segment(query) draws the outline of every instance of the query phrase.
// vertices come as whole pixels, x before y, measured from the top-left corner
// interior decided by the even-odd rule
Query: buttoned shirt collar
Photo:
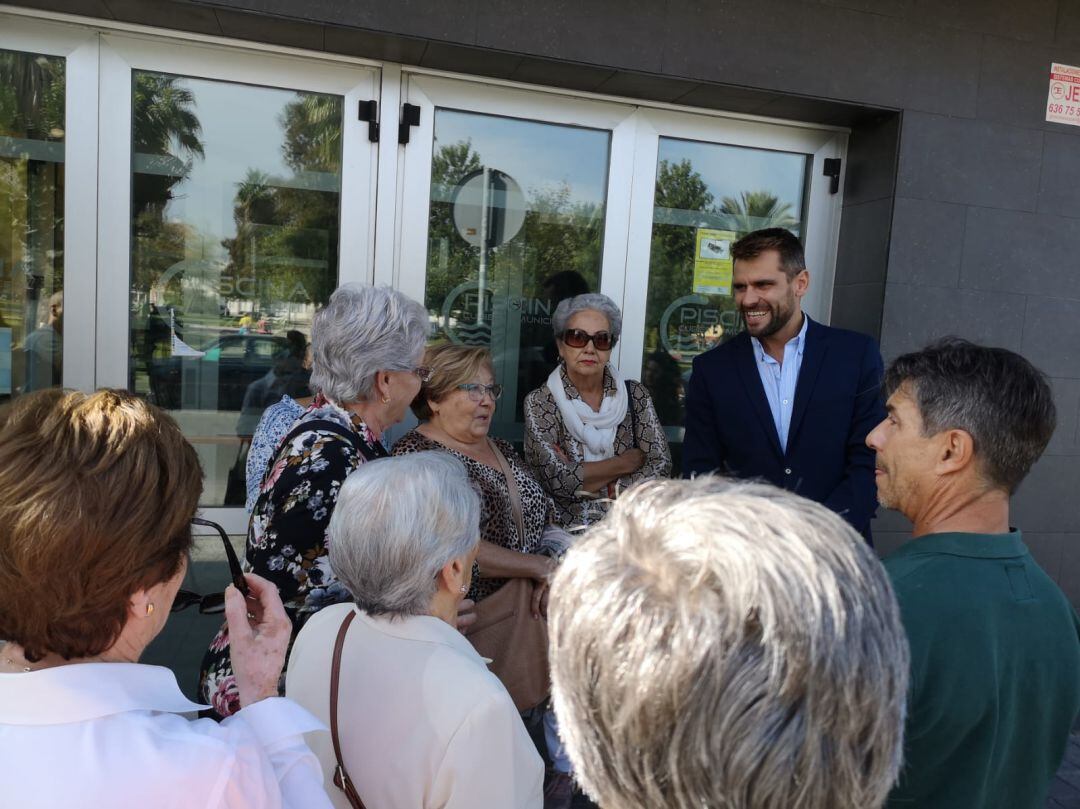
[[[800,312],[802,316],[803,322],[798,334],[786,343],[784,354],[787,360],[788,347],[792,347],[800,358],[803,353],[805,342],[805,337],[808,327],[809,319],[804,313]],[[763,345],[759,339],[751,335],[750,339],[754,348],[755,356],[758,362],[771,362],[776,364],[776,360],[766,352]]]
[[[210,707],[189,701],[181,692],[172,671],[163,667],[131,663],[102,663],[97,662],[64,665],[30,672],[0,674],[0,724],[25,725],[51,725],[84,721],[131,711],[153,711],[175,713],[196,712]]]

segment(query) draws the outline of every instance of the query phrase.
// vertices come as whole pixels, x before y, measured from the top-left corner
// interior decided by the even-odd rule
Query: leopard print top
[[[555,508],[551,499],[531,474],[524,462],[509,443],[499,438],[492,439],[503,453],[513,472],[521,496],[523,521],[527,537],[520,538],[511,506],[509,490],[502,472],[421,434],[418,430],[412,429],[393,444],[393,455],[432,450],[448,452],[464,463],[468,474],[481,498],[480,534],[482,539],[505,548],[525,553],[536,553],[540,545],[545,526],[555,521]],[[468,597],[478,602],[500,588],[508,580],[474,576]]]
[[[596,497],[582,490],[584,453],[581,444],[566,429],[554,398],[546,384],[526,395],[524,402],[525,433],[524,440],[525,457],[534,475],[555,502],[558,524],[568,530],[595,523],[605,516],[613,500],[606,497]],[[637,472],[619,479],[612,488],[614,495],[643,480],[668,477],[672,466],[668,443],[648,390],[639,382],[630,380],[627,412],[615,435],[614,452],[617,456],[636,445],[646,456],[645,463]],[[567,398],[582,398],[563,367],[559,368]],[[605,396],[615,395],[615,382],[606,368],[603,381]],[[637,418],[636,434],[633,429],[635,413]]]

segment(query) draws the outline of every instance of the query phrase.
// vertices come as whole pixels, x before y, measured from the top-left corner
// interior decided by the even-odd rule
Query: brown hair
[[[770,250],[775,250],[779,253],[780,266],[789,280],[793,279],[797,274],[806,268],[803,246],[795,235],[785,228],[769,228],[751,232],[734,243],[731,247],[731,254],[733,261],[753,259]]]
[[[170,416],[126,391],[104,389],[91,394],[53,389],[25,395],[0,411],[0,637],[20,645],[31,663],[51,652],[68,659],[98,655],[114,644],[126,621],[130,595],[175,576],[192,541],[190,525],[202,488],[202,474],[196,454]]]
[[[425,383],[410,406],[418,419],[427,420],[433,417],[429,402],[439,402],[454,391],[458,385],[471,381],[482,368],[486,369],[494,375],[493,361],[489,350],[484,347],[473,347],[446,342],[427,347],[422,364],[432,369],[431,379]]]

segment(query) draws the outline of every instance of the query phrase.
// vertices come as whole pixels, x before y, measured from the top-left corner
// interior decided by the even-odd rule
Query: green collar
[[[1028,553],[1027,547],[1022,543],[1020,530],[1013,529],[1009,534],[984,534],[957,532],[930,534],[911,540],[890,555],[891,560],[917,555],[936,554],[976,558],[1010,558],[1023,556]]]

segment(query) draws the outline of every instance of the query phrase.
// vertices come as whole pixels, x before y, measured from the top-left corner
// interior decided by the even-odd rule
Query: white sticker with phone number
[[[1046,121],[1080,126],[1080,67],[1064,65],[1055,63],[1051,67],[1046,116]]]

